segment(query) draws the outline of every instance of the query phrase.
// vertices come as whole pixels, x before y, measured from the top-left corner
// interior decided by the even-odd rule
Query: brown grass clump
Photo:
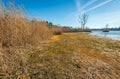
[[[52,34],[52,33],[48,27],[48,25],[45,21],[37,20],[32,20],[32,21],[28,19],[24,16],[24,11],[22,7],[20,6],[14,6],[16,5],[12,2],[11,2],[6,5],[8,6],[4,6],[4,3],[0,5],[0,79],[1,77],[1,76],[5,76],[5,78],[14,79],[18,78],[18,76],[22,76],[27,75],[28,77],[28,69],[29,65],[27,63],[27,58],[25,53],[24,52],[28,50],[31,50],[31,46],[33,47],[38,46],[42,43],[40,42],[43,41],[49,38]]]
[[[33,44],[31,45],[38,44],[39,44],[40,41],[43,40],[47,39],[51,34],[47,26],[47,23],[43,21],[36,21],[38,20],[33,21],[27,20],[20,12],[19,14],[19,10],[21,10],[21,8],[17,7],[13,7],[15,6],[11,3],[9,6],[9,8],[4,7],[6,6],[0,6],[2,7],[1,11],[2,9],[1,13],[2,12],[1,14],[3,14],[1,18],[0,19],[0,27],[2,34],[1,36],[2,40],[2,45],[6,47],[11,46],[23,46],[27,44]]]
[[[54,26],[51,28],[53,35],[61,35],[63,32],[63,28],[59,26]]]

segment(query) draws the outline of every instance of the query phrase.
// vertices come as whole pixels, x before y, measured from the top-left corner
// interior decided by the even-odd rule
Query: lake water
[[[108,32],[96,31],[92,31],[91,35],[101,36],[110,38],[120,40],[120,31],[112,31]]]

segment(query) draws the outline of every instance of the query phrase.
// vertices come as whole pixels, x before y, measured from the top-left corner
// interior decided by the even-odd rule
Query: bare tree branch
[[[83,31],[88,20],[88,15],[84,13],[83,15],[79,16],[79,23],[81,24],[81,28]]]

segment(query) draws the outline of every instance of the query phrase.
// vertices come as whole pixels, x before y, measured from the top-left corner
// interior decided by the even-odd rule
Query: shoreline
[[[93,32],[94,33],[90,33],[90,35],[103,37],[106,38],[110,38],[111,39],[120,41],[120,38],[118,37],[110,37],[110,35],[105,36],[104,34],[100,35],[101,34],[96,34]],[[112,32],[114,32],[113,30]],[[101,33],[102,33],[102,32],[101,31]],[[115,34],[114,33],[114,35],[115,35]]]
[[[112,41],[119,41],[120,43],[120,39],[108,37],[97,35],[93,35],[89,34],[89,35],[102,38],[104,39],[108,39]]]
[[[108,37],[97,35],[90,35],[93,36],[104,38],[113,40],[120,41],[120,39]]]
[[[90,35],[90,33],[81,33],[77,33],[77,35],[79,34],[80,37],[84,37],[82,38],[80,38],[79,41],[83,40],[81,41],[85,42],[84,41],[89,43],[85,43],[87,47],[88,46],[90,45],[90,48],[92,44],[93,46],[94,47],[95,47],[95,49],[97,48],[98,50],[103,51],[103,52],[113,56],[115,56],[119,57],[120,55],[120,48],[119,50],[120,46],[120,40],[118,40],[114,39],[101,36]],[[71,33],[71,35],[74,34],[72,35],[76,34],[76,33]],[[93,47],[93,49],[94,51],[94,49]],[[94,45],[95,45],[97,46],[95,46]]]
[[[120,56],[120,49],[118,47],[120,47],[120,39],[116,39],[108,37],[101,36],[97,35],[92,35],[88,34],[92,37],[94,38],[92,39],[97,39],[98,41],[98,39],[102,41],[101,43],[101,47],[103,42],[106,46],[105,47],[105,48],[109,47],[110,49],[107,50],[107,51],[112,53],[112,55],[115,51],[117,54],[117,56]],[[108,43],[110,46],[107,46]],[[118,48],[115,49],[116,46]],[[111,51],[109,51],[109,50],[110,50]],[[116,51],[117,51],[118,52],[116,52]]]

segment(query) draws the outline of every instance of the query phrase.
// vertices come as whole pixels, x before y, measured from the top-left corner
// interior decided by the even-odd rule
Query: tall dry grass
[[[40,41],[43,40],[47,39],[50,35],[51,37],[51,34],[47,26],[47,23],[43,21],[34,20],[34,21],[27,20],[22,14],[24,13],[20,11],[22,11],[24,10],[20,7],[16,7],[14,4],[10,3],[8,3],[10,4],[6,7],[2,5],[0,7],[1,7],[0,10],[1,12],[0,13],[2,16],[0,18],[0,25],[1,33],[2,45],[6,47],[11,46],[23,46],[27,44],[33,44],[31,45],[38,44],[39,44]]]
[[[28,73],[28,69],[29,67],[27,63],[27,58],[25,53],[24,52],[29,49],[25,49],[26,47],[30,48],[27,46],[39,46],[41,42],[42,41],[48,39],[52,34],[52,33],[48,27],[48,25],[45,21],[37,20],[32,20],[26,19],[24,12],[24,9],[20,6],[15,6],[15,5],[12,1],[5,6],[4,3],[0,5],[0,78],[2,73],[2,76],[6,76],[3,78],[8,79],[8,78],[11,79],[18,78],[18,76],[23,75],[29,75]]]
[[[55,35],[61,35],[63,32],[63,28],[59,26],[53,26],[51,29],[51,30],[54,36]]]
[[[40,42],[44,41],[50,37],[54,34],[55,35],[59,35],[63,32],[63,28],[59,26],[52,25],[45,21],[34,19],[35,20],[30,20],[27,18],[25,16],[24,8],[20,6],[17,6],[13,3],[15,2],[9,2],[5,7],[4,3],[0,5],[0,79],[2,75],[3,77],[1,78],[8,79],[16,79],[20,77],[29,77],[35,73],[35,71],[31,72],[33,65],[34,62],[29,62],[30,58],[32,57],[28,57],[25,52],[27,52],[27,54],[32,50],[37,49],[35,48],[39,46],[43,43]],[[34,59],[30,59],[32,60],[34,60]],[[30,51],[28,52],[26,51]]]

